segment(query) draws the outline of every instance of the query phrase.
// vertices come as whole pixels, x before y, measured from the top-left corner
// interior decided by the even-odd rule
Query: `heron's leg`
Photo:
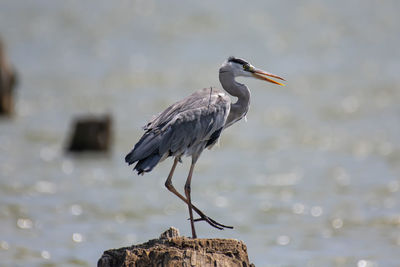
[[[191,181],[194,168],[195,164],[196,163],[192,161],[187,179],[184,187],[185,191],[186,198],[188,202],[188,207],[189,211],[190,221],[192,233],[192,238],[197,238],[195,228],[194,226],[193,211],[192,212],[193,207],[191,201]]]
[[[179,162],[179,157],[176,157],[173,164],[168,177],[165,183],[165,185],[169,191],[176,195],[178,197],[187,204],[188,204],[188,200],[176,190],[172,183],[172,177],[173,175],[178,162]],[[232,229],[234,227],[230,226],[227,226],[217,222],[207,216],[199,209],[194,205],[192,203],[192,206],[193,210],[201,217],[198,219],[193,220],[196,221],[205,221],[212,226],[220,230],[224,228],[228,228]]]
[[[178,192],[175,189],[172,184],[172,177],[173,175],[178,162],[180,161],[179,157],[175,157],[174,162],[171,169],[167,179],[165,183],[166,188],[175,194],[178,193],[178,197],[180,197]],[[172,191],[173,190],[175,191]]]

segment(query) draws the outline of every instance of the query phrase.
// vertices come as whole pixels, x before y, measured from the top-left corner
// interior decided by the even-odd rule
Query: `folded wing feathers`
[[[230,107],[230,100],[228,96],[223,97],[214,89],[216,93],[212,92],[208,88],[196,92],[183,100],[172,105],[149,122],[144,128],[146,132],[135,146],[133,150],[124,158],[129,165],[139,161],[135,167],[139,174],[145,172],[151,171],[160,160],[166,156],[181,155],[188,151],[191,146],[198,145],[203,142],[205,147],[215,143],[219,136],[225,123]]]

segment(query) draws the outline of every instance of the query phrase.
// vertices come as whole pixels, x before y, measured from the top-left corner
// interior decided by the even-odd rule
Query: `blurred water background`
[[[46,0],[24,1],[2,0],[0,4],[0,33],[6,43],[10,60],[20,74],[15,118],[0,120],[0,266],[94,266],[104,250],[143,242],[156,237],[170,226],[178,227],[183,235],[190,236],[187,207],[163,186],[172,161],[165,161],[149,174],[137,177],[122,159],[142,134],[141,128],[151,117],[175,101],[200,88],[219,85],[217,68],[230,55],[246,58],[254,65],[288,79],[286,88],[242,78],[252,91],[252,106],[246,118],[225,131],[218,148],[204,152],[198,163],[192,185],[194,202],[211,217],[221,222],[235,226],[234,230],[217,231],[204,223],[197,223],[198,236],[241,239],[247,244],[250,260],[258,266],[400,266],[400,48],[400,1],[208,1],[52,1]],[[109,112],[114,116],[114,148],[108,155],[87,154],[76,156],[63,153],[73,116],[86,113],[101,114]],[[175,174],[174,183],[182,192],[190,161],[186,159]]]

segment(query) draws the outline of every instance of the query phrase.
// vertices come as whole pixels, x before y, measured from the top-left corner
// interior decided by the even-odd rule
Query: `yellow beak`
[[[258,79],[266,81],[283,86],[285,86],[286,85],[279,82],[278,82],[269,78],[270,77],[278,79],[285,81],[283,78],[273,74],[266,72],[262,70],[257,69],[253,69],[252,72],[253,77],[257,78]]]

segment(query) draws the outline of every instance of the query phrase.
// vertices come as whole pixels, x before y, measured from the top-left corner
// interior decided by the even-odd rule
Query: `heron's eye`
[[[249,71],[250,69],[250,65],[248,64],[244,64],[243,67],[244,70]]]

